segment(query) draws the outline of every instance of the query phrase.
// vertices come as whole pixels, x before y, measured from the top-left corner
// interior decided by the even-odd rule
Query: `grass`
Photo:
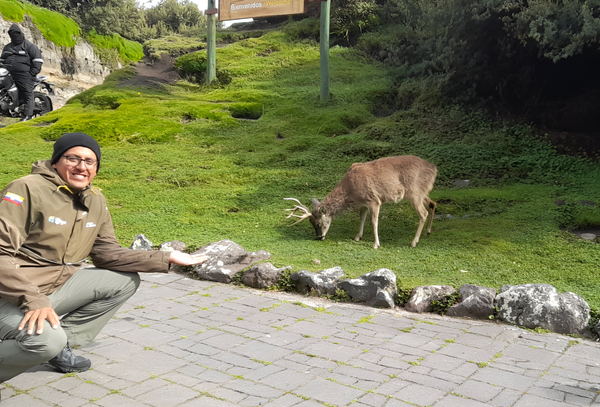
[[[217,65],[231,74],[234,81],[225,87],[200,86],[185,82],[159,89],[122,86],[122,82],[133,75],[130,67],[113,73],[104,83],[75,97],[65,107],[33,121],[0,128],[1,151],[0,185],[29,173],[32,161],[51,156],[52,141],[67,131],[85,131],[98,139],[103,149],[102,167],[93,184],[103,189],[113,216],[118,240],[128,247],[138,233],[144,233],[154,244],[179,239],[194,249],[222,239],[231,239],[248,250],[268,250],[272,255],[271,262],[278,267],[291,265],[294,270],[316,271],[340,265],[350,278],[385,267],[395,271],[402,287],[432,284],[459,286],[466,283],[498,288],[505,284],[547,283],[582,296],[593,308],[600,309],[599,278],[600,245],[574,237],[563,228],[600,224],[600,208],[579,206],[578,200],[600,201],[600,165],[586,160],[558,155],[552,147],[535,138],[529,128],[490,121],[484,114],[455,107],[415,107],[379,119],[372,113],[392,83],[385,68],[346,48],[331,49],[331,103],[319,102],[319,46],[309,39],[290,42],[283,32],[273,32],[260,38],[250,38],[217,50]],[[422,238],[416,249],[409,248],[419,220],[409,203],[383,205],[379,218],[381,249],[373,250],[372,227],[367,225],[362,242],[353,242],[359,223],[356,211],[335,219],[325,241],[316,241],[308,220],[291,228],[283,210],[290,205],[282,198],[295,197],[308,205],[313,197],[322,198],[333,189],[351,163],[396,154],[416,154],[438,165],[439,175],[431,197],[438,202],[438,211],[444,218],[434,220],[432,236]],[[234,119],[230,113],[243,103],[262,105],[262,116],[257,120]],[[469,188],[454,187],[454,179],[471,179]],[[557,198],[567,203],[557,207]],[[448,213],[458,219],[445,219]]]

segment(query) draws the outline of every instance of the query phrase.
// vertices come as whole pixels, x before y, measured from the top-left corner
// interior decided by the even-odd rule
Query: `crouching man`
[[[91,367],[90,360],[73,354],[70,345],[84,345],[91,342],[124,302],[134,294],[140,283],[138,272],[167,272],[170,264],[187,265],[198,264],[208,260],[204,255],[193,256],[180,252],[136,251],[121,247],[116,240],[110,215],[105,198],[91,183],[100,168],[101,152],[98,143],[89,135],[82,133],[67,133],[54,144],[52,159],[33,163],[32,174],[12,182],[1,191],[0,207],[0,384],[37,365],[46,362],[59,372],[83,372]],[[88,256],[93,260],[94,268],[79,268]]]

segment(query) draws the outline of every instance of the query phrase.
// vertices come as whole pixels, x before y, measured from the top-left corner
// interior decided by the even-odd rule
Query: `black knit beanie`
[[[52,157],[51,164],[55,164],[62,157],[65,152],[74,147],[80,146],[88,148],[94,152],[97,158],[97,170],[99,170],[101,157],[101,152],[100,147],[96,140],[85,133],[77,132],[75,133],[65,133],[60,139],[55,142]]]

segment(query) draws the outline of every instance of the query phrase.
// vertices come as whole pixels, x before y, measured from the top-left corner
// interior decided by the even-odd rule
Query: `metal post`
[[[208,85],[215,79],[216,75],[216,14],[212,13],[207,15],[207,66],[206,81]],[[216,0],[208,0],[208,9],[213,10],[216,8],[215,3]]]
[[[321,1],[320,36],[320,66],[321,76],[320,99],[323,103],[329,100],[329,44],[330,22],[330,0]]]

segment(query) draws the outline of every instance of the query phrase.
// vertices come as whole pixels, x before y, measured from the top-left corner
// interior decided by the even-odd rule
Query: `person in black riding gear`
[[[34,101],[33,95],[35,84],[35,79],[41,70],[43,62],[41,51],[36,45],[25,39],[24,35],[20,27],[16,24],[12,24],[8,32],[11,42],[5,46],[0,57],[0,63],[4,64],[11,74],[19,91],[19,102],[24,105],[21,121],[26,121],[31,119],[33,115]]]

